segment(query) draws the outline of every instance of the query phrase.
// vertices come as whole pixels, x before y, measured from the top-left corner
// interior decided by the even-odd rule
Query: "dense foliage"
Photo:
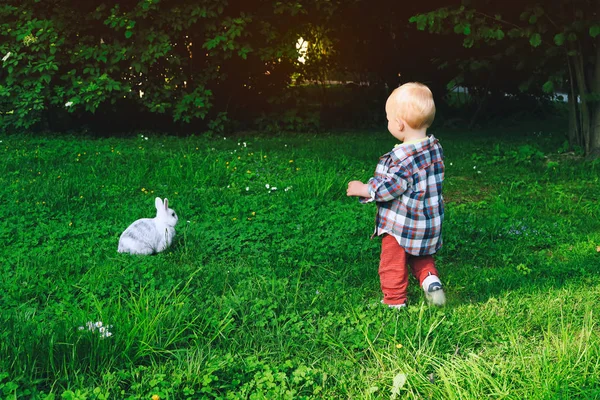
[[[364,0],[337,1],[297,0],[289,2],[228,0],[175,1],[143,0],[80,2],[70,0],[5,0],[0,7],[0,128],[12,130],[43,126],[59,129],[71,127],[75,121],[91,122],[91,126],[113,129],[126,121],[126,129],[179,123],[220,133],[229,127],[256,127],[273,130],[316,129],[324,122],[330,127],[370,125],[381,117],[381,101],[392,88],[405,81],[422,81],[431,86],[441,107],[456,88],[467,88],[469,95],[463,107],[472,128],[484,117],[506,114],[502,106],[505,96],[540,99],[549,97],[556,91],[566,91],[570,104],[569,142],[589,154],[600,149],[600,62],[600,28],[595,1],[589,0],[544,3],[531,0],[509,6],[487,0],[465,1],[461,7],[444,7],[448,2],[437,0],[407,4],[386,0],[374,3]],[[454,33],[450,35],[434,35],[430,33]]]
[[[0,79],[0,124],[17,128],[29,128],[45,117],[54,118],[65,110],[75,115],[105,111],[107,115],[122,115],[128,112],[135,118],[143,111],[148,115],[166,114],[176,121],[188,122],[208,117],[218,121],[227,111],[248,107],[257,114],[288,84],[297,52],[295,46],[300,26],[296,21],[303,6],[291,3],[281,4],[268,1],[240,2],[214,1],[187,1],[167,2],[158,0],[87,2],[63,0],[40,1],[34,0],[4,2],[0,7],[0,52],[3,56]]]
[[[473,50],[461,61],[462,71],[449,83],[451,87],[458,84],[475,89],[483,99],[488,99],[490,93],[503,95],[542,91],[551,94],[558,90],[567,93],[570,110],[569,138],[571,145],[582,147],[587,154],[600,155],[600,16],[597,2],[592,0],[575,0],[555,2],[524,1],[509,7],[502,3],[484,0],[466,1],[459,7],[446,7],[410,18],[419,29],[437,33],[453,33],[462,36],[464,47]],[[506,79],[507,71],[514,75],[512,79]]]

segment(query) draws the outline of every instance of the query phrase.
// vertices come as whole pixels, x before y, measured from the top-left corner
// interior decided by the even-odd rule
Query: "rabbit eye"
[[[174,211],[172,214],[173,218],[175,215]]]

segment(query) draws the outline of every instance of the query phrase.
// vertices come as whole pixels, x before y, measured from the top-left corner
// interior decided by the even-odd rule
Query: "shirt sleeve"
[[[361,203],[368,203],[373,201],[378,202],[387,202],[395,199],[401,196],[409,187],[409,182],[406,170],[400,166],[392,166],[386,173],[379,177],[372,177],[367,183],[371,196],[368,198],[362,198]]]

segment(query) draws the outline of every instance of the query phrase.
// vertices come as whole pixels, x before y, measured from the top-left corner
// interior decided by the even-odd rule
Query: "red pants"
[[[393,236],[384,233],[382,240],[382,244],[379,269],[381,289],[384,295],[383,303],[390,305],[395,305],[402,304],[406,302],[409,277],[407,265],[410,265],[412,273],[421,285],[424,279],[431,273],[432,275],[439,276],[434,260],[432,256],[414,256],[406,253]]]

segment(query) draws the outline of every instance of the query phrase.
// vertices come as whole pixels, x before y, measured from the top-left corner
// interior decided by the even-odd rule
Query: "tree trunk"
[[[595,159],[600,157],[600,101],[596,101],[591,104],[592,115],[592,119],[593,123],[591,128],[590,137],[590,150],[587,154],[587,159],[590,160]]]
[[[588,154],[590,150],[590,130],[591,126],[590,115],[590,110],[588,104],[587,94],[590,92],[587,89],[583,56],[579,50],[573,58],[576,85],[579,93],[579,113],[581,128],[583,146],[585,154]]]
[[[569,57],[567,55],[567,61],[569,76],[568,112],[569,110],[568,119],[569,123],[568,128],[568,140],[570,148],[572,149],[576,146],[583,146],[581,135],[580,121],[578,111],[578,94],[575,85],[575,78],[573,72],[572,63]]]
[[[587,154],[589,158],[595,158],[600,157],[600,36],[597,36],[595,46],[595,63],[593,71],[591,75],[591,82],[590,86],[593,96],[593,100],[590,105],[591,118],[590,137],[590,149]]]

